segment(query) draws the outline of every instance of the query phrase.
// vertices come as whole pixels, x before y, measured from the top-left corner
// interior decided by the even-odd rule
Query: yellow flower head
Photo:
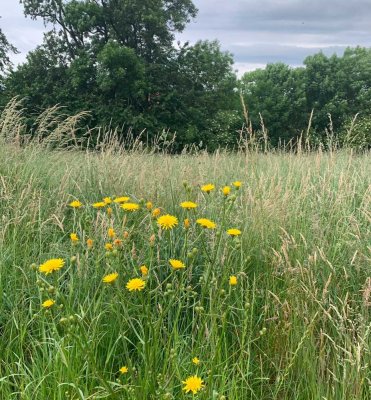
[[[115,272],[116,273],[112,273],[107,275],[103,277],[102,281],[105,283],[112,283],[118,278],[119,274]]]
[[[208,193],[209,193],[216,188],[215,187],[213,184],[207,184],[202,186],[201,187],[201,191]]]
[[[180,206],[183,208],[188,210],[197,208],[197,204],[191,201],[185,201],[181,203],[180,202]]]
[[[190,225],[190,222],[188,218],[187,217],[184,221],[184,225],[185,229],[189,229]]]
[[[149,200],[146,204],[146,206],[147,210],[151,210],[153,207],[153,203],[150,201]]]
[[[120,368],[119,371],[121,374],[125,374],[128,373],[128,367],[126,366],[124,366]]]
[[[69,204],[70,207],[74,208],[78,208],[82,207],[82,203],[80,201],[76,200],[74,201],[73,201],[70,203]]]
[[[169,262],[171,266],[174,270],[182,269],[186,267],[184,263],[182,261],[175,259],[170,259]]]
[[[63,267],[65,262],[64,261],[64,260],[60,258],[58,259],[50,259],[45,262],[39,266],[39,271],[47,275],[55,271],[57,271]]]
[[[130,198],[125,196],[121,196],[123,197],[117,197],[113,200],[115,204],[116,203],[124,203],[130,200]]]
[[[192,360],[192,363],[196,365],[199,365],[200,363],[200,361],[198,357],[194,357]]]
[[[86,242],[88,249],[91,249],[93,246],[93,240],[89,238],[88,238]]]
[[[241,187],[242,183],[241,181],[235,181],[232,183],[235,188],[238,189]]]
[[[113,250],[113,246],[112,243],[106,243],[105,246],[104,246],[107,251],[109,251]]]
[[[130,212],[134,212],[138,210],[139,210],[140,207],[139,204],[135,203],[125,203],[121,205],[121,208],[125,210],[126,211]]]
[[[157,218],[161,213],[161,212],[160,208],[155,208],[152,213],[153,218]]]
[[[146,284],[146,283],[143,279],[139,278],[135,278],[130,280],[129,280],[126,286],[126,288],[130,291],[139,291],[143,290]]]
[[[109,238],[113,238],[117,235],[116,234],[113,228],[109,228],[108,231],[108,236]]]
[[[79,240],[79,239],[76,233],[71,233],[70,236],[70,238],[73,243],[77,243]]]
[[[122,240],[118,238],[116,238],[113,242],[114,245],[118,247],[121,246],[122,242]]]
[[[145,265],[141,265],[143,266],[140,266],[140,270],[142,274],[142,276],[146,276],[148,275],[148,271],[149,271],[147,267]]]
[[[112,202],[112,201],[111,197],[105,197],[103,200],[103,201],[107,206],[107,204],[111,204]]]
[[[123,236],[126,240],[130,235],[128,231],[124,231]]]
[[[106,206],[106,203],[104,202],[96,202],[95,204],[94,202],[92,206],[95,208],[98,208],[96,209],[102,208]]]
[[[108,216],[110,217],[112,215],[113,209],[110,207],[108,207],[106,211]]]
[[[228,234],[231,236],[237,236],[241,235],[241,231],[239,229],[231,228],[233,229],[228,229],[227,231],[227,235]]]
[[[177,224],[178,226],[178,219],[174,216],[167,214],[162,216],[157,219],[157,224],[163,229],[173,229]]]
[[[185,385],[183,388],[183,389],[186,393],[191,392],[194,394],[195,394],[204,387],[204,386],[203,382],[201,378],[196,375],[188,377],[185,381],[181,382]]]
[[[201,218],[196,220],[197,224],[198,224],[203,227],[208,229],[212,229],[216,228],[216,224],[212,221],[208,219],[204,218]]]
[[[230,276],[229,280],[229,284],[232,286],[238,285],[237,284],[237,277],[233,275],[234,276]]]
[[[42,303],[42,307],[44,308],[48,308],[52,307],[55,303],[55,301],[50,299],[47,300]]]
[[[228,196],[230,194],[231,190],[232,189],[228,186],[224,186],[226,187],[223,187],[222,191],[224,195],[224,196]]]

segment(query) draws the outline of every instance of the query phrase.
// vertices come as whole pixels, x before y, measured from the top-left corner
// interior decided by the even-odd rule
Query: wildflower
[[[142,265],[141,267],[140,265],[140,270],[142,274],[142,276],[147,276],[148,274],[148,267],[147,269],[146,265]]]
[[[113,200],[115,204],[116,203],[124,203],[130,200],[130,198],[128,197],[123,196],[121,197],[117,197]]]
[[[116,234],[113,228],[109,228],[108,231],[108,236],[109,238],[113,238],[117,235]]]
[[[155,208],[152,213],[152,215],[155,219],[156,218],[161,214],[161,212],[160,208]]]
[[[133,203],[125,203],[121,205],[121,208],[125,210],[126,211],[130,212],[134,212],[138,210],[140,208],[139,204]]]
[[[201,378],[195,375],[188,377],[185,381],[181,382],[185,385],[183,388],[183,389],[186,393],[191,392],[194,394],[195,394],[204,386],[203,382]]]
[[[200,361],[198,357],[194,357],[192,360],[192,363],[196,365],[199,365],[200,363]]]
[[[208,229],[214,229],[216,226],[216,224],[212,221],[208,219],[204,218],[200,218],[202,219],[197,219],[196,222],[201,226]]]
[[[96,209],[102,208],[106,206],[106,203],[104,202],[96,202],[95,204],[94,202],[92,206],[95,208],[98,208]]]
[[[233,185],[237,190],[241,187],[242,183],[243,182],[237,181],[235,181],[232,183]]]
[[[65,262],[64,261],[64,260],[60,258],[58,259],[50,259],[45,262],[39,266],[39,271],[47,275],[55,271],[57,271],[63,267]]]
[[[75,200],[70,203],[69,204],[70,207],[74,208],[78,208],[82,207],[82,203],[80,202],[81,201]]]
[[[80,240],[79,239],[76,233],[72,233],[70,234],[70,238],[72,242],[72,243],[76,243]]]
[[[232,189],[228,186],[224,186],[226,187],[223,187],[222,191],[224,195],[224,196],[228,196],[230,194],[231,190]]]
[[[197,204],[191,201],[185,201],[181,203],[180,202],[180,206],[183,208],[188,210],[197,208]]]
[[[150,201],[149,200],[146,204],[147,211],[148,209],[150,211],[153,207],[153,203]]]
[[[111,197],[105,197],[103,200],[103,201],[107,206],[107,204],[111,204],[112,202],[112,201]]]
[[[107,215],[110,217],[111,216],[113,211],[111,207],[108,207],[106,211],[107,211]]]
[[[143,290],[146,284],[144,280],[140,278],[136,278],[129,280],[126,286],[126,288],[130,291],[139,291]]]
[[[124,231],[123,236],[126,240],[129,236],[129,232],[128,231]]]
[[[241,231],[239,229],[231,228],[233,229],[228,229],[227,231],[227,235],[228,234],[231,236],[237,236],[241,235]]]
[[[229,283],[232,287],[233,286],[237,285],[237,277],[233,275],[232,276],[231,275],[229,279]]]
[[[213,184],[207,184],[202,186],[201,187],[201,191],[208,193],[209,193],[216,188],[215,187]]]
[[[112,283],[117,279],[119,274],[116,272],[114,273],[112,273],[107,275],[103,277],[102,281],[105,283]]]
[[[50,299],[47,300],[42,303],[42,307],[44,308],[48,308],[52,307],[55,303],[55,301]]]
[[[190,222],[188,218],[187,217],[184,221],[184,225],[185,229],[189,229],[190,225]]]
[[[175,259],[170,259],[169,262],[171,266],[174,270],[182,269],[186,267],[184,263],[182,261]]]
[[[105,246],[104,246],[107,251],[109,251],[113,250],[113,245],[110,243],[106,243]]]
[[[157,223],[162,229],[173,229],[177,224],[178,226],[178,219],[174,216],[167,214],[168,215],[164,215],[158,218]]]
[[[88,238],[86,242],[88,249],[91,249],[93,246],[93,240],[89,238]]]
[[[120,368],[119,371],[121,374],[125,374],[128,373],[128,367],[126,366],[124,366]]]
[[[122,242],[122,240],[118,238],[114,240],[113,243],[113,244],[117,247],[121,246]]]

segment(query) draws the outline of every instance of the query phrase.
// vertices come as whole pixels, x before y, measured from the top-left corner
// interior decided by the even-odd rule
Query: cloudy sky
[[[322,50],[325,54],[342,53],[345,47],[358,45],[371,47],[371,0],[209,0],[193,0],[199,11],[197,17],[178,38],[183,42],[188,40],[192,43],[200,39],[219,39],[224,50],[228,50],[234,55],[235,67],[241,74],[246,71],[261,67],[271,62],[281,61],[293,66],[301,65],[306,56]],[[42,42],[43,25],[41,21],[33,21],[25,18],[19,0],[0,0],[0,26],[11,42],[20,50],[20,54],[13,57],[15,63],[23,62],[26,53]]]

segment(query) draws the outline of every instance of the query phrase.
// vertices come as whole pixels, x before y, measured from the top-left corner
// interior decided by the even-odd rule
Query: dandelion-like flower
[[[188,218],[185,218],[183,224],[184,222],[184,227],[185,229],[189,229],[190,226],[190,222]]]
[[[115,204],[116,203],[124,203],[130,200],[130,198],[125,196],[120,196],[122,197],[117,197],[113,200]]]
[[[186,267],[184,263],[180,260],[174,259],[170,259],[169,262],[171,266],[174,270],[182,269]]]
[[[232,189],[228,186],[226,186],[222,188],[222,193],[223,191],[224,196],[228,196],[230,194],[231,190]]]
[[[233,275],[232,276],[231,275],[229,279],[229,283],[232,287],[233,286],[237,285],[237,277]]]
[[[50,299],[47,300],[42,303],[42,307],[44,308],[48,308],[52,307],[55,303],[55,301]]]
[[[191,201],[185,201],[181,203],[180,202],[180,206],[185,209],[189,210],[197,208],[198,205],[195,203]]]
[[[126,211],[130,212],[134,212],[138,210],[139,210],[140,207],[139,204],[135,203],[125,203],[121,205],[121,208],[125,210]]]
[[[178,221],[177,217],[167,214],[162,216],[157,219],[157,223],[161,228],[166,230],[169,229],[173,229],[177,224],[178,226]]]
[[[106,211],[108,216],[110,217],[112,215],[113,209],[110,207],[108,207]]]
[[[147,211],[148,209],[149,211],[152,210],[153,206],[153,203],[150,201],[149,200],[146,204]]]
[[[130,291],[139,291],[143,290],[146,284],[146,283],[143,279],[139,278],[136,278],[129,280],[127,284],[126,283],[126,288]]]
[[[88,249],[91,249],[93,247],[93,243],[94,243],[92,239],[88,238],[86,242]]]
[[[186,393],[191,392],[194,394],[195,394],[204,387],[204,386],[203,382],[201,378],[196,375],[188,377],[185,381],[181,382],[185,385],[183,388],[183,389]]]
[[[113,243],[116,247],[120,247],[122,244],[122,240],[118,238],[116,238],[113,242]]]
[[[96,202],[95,204],[94,202],[92,206],[97,209],[102,208],[103,208],[107,205],[106,204],[105,202]]]
[[[227,230],[227,234],[233,237],[233,236],[237,236],[241,235],[241,231],[240,230],[235,228],[232,228]]]
[[[113,238],[117,235],[116,234],[113,228],[109,228],[108,231],[108,236],[109,238]]]
[[[77,200],[75,200],[70,203],[69,204],[70,207],[74,208],[78,208],[82,207],[83,204],[79,201]]]
[[[76,233],[72,233],[71,232],[70,237],[72,243],[77,243],[79,240],[78,235]]]
[[[192,363],[195,365],[199,365],[200,363],[200,361],[198,357],[194,357],[193,359],[192,357]]]
[[[59,258],[57,259],[50,259],[45,262],[39,266],[39,271],[47,275],[55,271],[57,271],[63,267],[65,262],[64,261],[63,259]]]
[[[106,243],[105,246],[104,246],[107,251],[109,251],[113,250],[113,244],[111,243]]]
[[[215,189],[215,185],[211,184],[207,184],[202,186],[201,187],[201,191],[208,193],[209,193],[213,190]]]
[[[111,197],[105,197],[103,200],[103,201],[107,206],[107,204],[111,204],[112,202],[112,201]]]
[[[148,275],[148,271],[149,271],[146,265],[142,265],[141,267],[140,265],[140,270],[142,274],[142,276],[146,276]]]
[[[108,284],[112,283],[118,278],[119,274],[116,272],[114,273],[112,273],[107,275],[102,278],[102,281],[105,283],[110,283]]]
[[[205,228],[210,229],[214,229],[216,228],[216,224],[212,221],[208,219],[204,218],[201,218],[196,220],[196,223]]]
[[[155,208],[152,212],[152,216],[153,218],[157,218],[161,213],[161,212],[160,208]]]
[[[122,366],[119,370],[119,371],[121,374],[125,374],[128,373],[128,367],[126,366]]]
[[[232,183],[235,188],[238,189],[241,187],[242,183],[241,181],[235,181]]]

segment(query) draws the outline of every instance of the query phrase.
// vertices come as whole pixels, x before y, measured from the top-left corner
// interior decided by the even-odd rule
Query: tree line
[[[60,103],[69,115],[85,110],[91,112],[86,124],[92,126],[119,127],[123,136],[130,129],[135,134],[145,131],[150,138],[163,131],[176,134],[175,144],[178,150],[191,143],[212,150],[221,146],[234,147],[244,132],[266,132],[272,147],[284,142],[294,142],[304,134],[320,142],[328,133],[346,136],[352,126],[365,143],[371,144],[371,48],[347,48],[343,55],[326,57],[322,52],[306,58],[303,67],[293,68],[283,63],[268,64],[265,68],[245,73],[239,80],[233,66],[233,55],[222,50],[218,41],[199,41],[195,45],[175,43],[175,34],[183,31],[189,21],[198,14],[192,0],[22,0],[25,16],[33,19],[42,18],[46,27],[43,43],[28,54],[25,62],[17,67],[11,67],[9,53],[16,51],[0,30],[0,107],[4,107],[13,96],[21,97],[28,112],[30,124],[40,111]]]

